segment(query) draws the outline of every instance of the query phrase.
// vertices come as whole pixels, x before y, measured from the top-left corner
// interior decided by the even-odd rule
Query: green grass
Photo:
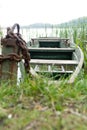
[[[62,130],[73,130],[71,129],[78,130],[86,130],[87,128],[87,80],[87,76],[82,73],[81,73],[78,78],[79,79],[76,79],[75,83],[70,85],[70,84],[65,83],[64,81],[59,84],[49,83],[47,78],[43,78],[45,79],[39,77],[38,79],[26,77],[24,81],[18,86],[14,85],[9,85],[4,83],[0,88],[0,129],[5,130],[28,130],[26,129],[35,130]]]

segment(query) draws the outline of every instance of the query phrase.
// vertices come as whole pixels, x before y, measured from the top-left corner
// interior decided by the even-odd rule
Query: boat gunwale
[[[81,57],[80,55],[80,60],[75,70],[71,76],[70,77],[68,83],[70,84],[74,83],[74,82],[76,78],[80,72],[82,68],[84,61],[84,55],[80,47],[78,46],[77,45],[77,49],[79,49],[80,53]]]

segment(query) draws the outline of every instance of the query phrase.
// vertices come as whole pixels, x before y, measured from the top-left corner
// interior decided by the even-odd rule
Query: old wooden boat
[[[39,38],[32,38],[30,42],[29,50],[31,57],[30,64],[34,71],[39,74],[44,74],[46,76],[53,77],[53,79],[58,79],[63,76],[64,77],[69,77],[68,79],[68,83],[73,83],[76,78],[80,72],[82,68],[84,60],[84,56],[82,51],[80,47],[75,45],[74,43],[70,41],[71,40],[66,38],[48,37],[43,37]]]

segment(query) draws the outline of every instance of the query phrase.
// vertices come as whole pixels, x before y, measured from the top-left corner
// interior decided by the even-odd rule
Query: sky
[[[69,21],[80,17],[87,16],[87,0],[0,0],[0,26],[4,27],[8,26],[12,26],[13,24],[18,23],[22,26],[23,25],[29,25],[35,23],[46,23],[57,24]]]

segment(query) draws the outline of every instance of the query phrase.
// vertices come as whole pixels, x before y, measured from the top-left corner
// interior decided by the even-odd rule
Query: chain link
[[[1,40],[1,41],[3,45],[3,40],[6,40],[10,38],[12,39],[16,39],[16,44],[18,47],[18,51],[19,49],[18,54],[14,53],[9,54],[9,55],[5,56],[1,55],[3,56],[0,56],[0,61],[4,59],[14,60],[18,62],[22,59],[24,59],[24,62],[25,70],[28,74],[30,70],[30,56],[29,49],[27,48],[25,40],[24,41],[20,34],[19,31],[20,33],[20,28],[19,24],[14,24],[12,28],[8,27],[7,29],[7,33],[6,38],[2,39]],[[17,33],[14,33],[14,30],[17,26]],[[22,56],[20,56],[21,53]]]

